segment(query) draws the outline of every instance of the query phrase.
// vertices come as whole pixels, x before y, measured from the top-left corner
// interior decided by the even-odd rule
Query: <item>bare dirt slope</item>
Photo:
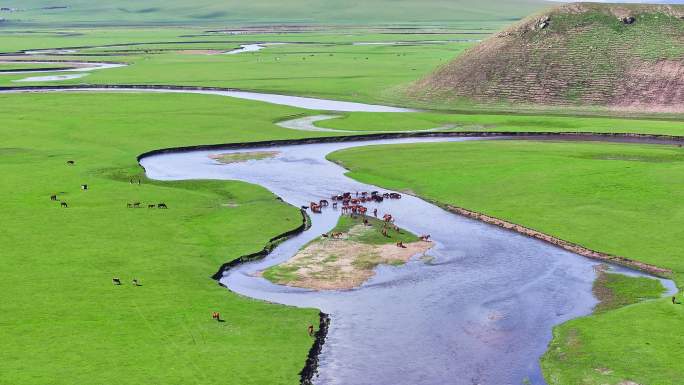
[[[464,103],[488,104],[499,103],[510,104],[604,106],[614,109],[653,112],[684,112],[684,6],[577,3],[559,6],[546,12],[532,16],[483,42],[415,84],[409,90],[409,96],[428,102],[455,104]]]

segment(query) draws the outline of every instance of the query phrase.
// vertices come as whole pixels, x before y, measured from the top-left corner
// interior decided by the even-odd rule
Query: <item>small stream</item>
[[[221,281],[233,291],[249,297],[295,306],[317,308],[331,315],[332,322],[322,354],[316,384],[400,385],[441,384],[520,385],[526,380],[533,384],[545,384],[538,362],[550,341],[552,327],[568,320],[590,314],[596,302],[591,291],[598,263],[518,234],[449,213],[416,197],[404,195],[403,199],[368,205],[372,209],[378,207],[380,215],[391,212],[399,226],[418,234],[431,234],[435,243],[428,260],[414,260],[401,267],[379,266],[375,277],[356,290],[322,292],[279,286],[255,276],[256,272],[288,260],[305,244],[334,227],[340,214],[332,208],[312,217],[312,228],[282,244],[264,260],[240,266],[226,274]],[[326,154],[345,148],[380,144],[478,140],[474,138],[412,138],[348,143],[326,143],[250,149],[278,151],[279,155],[272,159],[224,165],[207,158],[210,154],[246,151],[242,150],[202,151],[156,155],[141,159],[149,178],[161,180],[212,179],[240,180],[264,186],[292,205],[299,206],[345,191],[388,191],[347,178],[344,169],[326,160]],[[661,280],[671,291],[676,289],[671,281]]]
[[[25,70],[7,71],[0,73],[0,75],[26,74],[49,73],[54,75],[38,76],[34,76],[21,79],[13,80],[13,82],[37,82],[60,81],[75,79],[85,77],[92,71],[118,68],[127,66],[127,64],[119,63],[89,62],[67,61],[63,62],[53,61],[24,61],[0,60],[0,64],[40,64],[51,65],[58,64],[68,68],[56,69],[47,68],[39,70]]]

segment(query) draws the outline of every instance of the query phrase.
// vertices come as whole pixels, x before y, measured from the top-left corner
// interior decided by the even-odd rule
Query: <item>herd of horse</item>
[[[51,201],[60,203],[61,208],[68,208],[69,206],[67,202],[63,200],[59,199],[57,194],[53,194],[49,196]],[[149,204],[146,206],[150,209],[156,208],[161,209],[168,209],[168,206],[164,203],[158,203],[156,204]],[[134,202],[132,203],[127,203],[127,208],[142,208],[142,202]],[[79,188],[83,191],[88,191],[90,187],[86,184],[82,184]],[[69,166],[74,166],[76,161],[69,160],[65,163]],[[134,184],[136,181],[133,177],[130,180],[130,184]],[[137,183],[138,185],[142,184],[140,178],[137,178]]]
[[[350,192],[346,192],[340,195],[333,195],[330,200],[323,199],[318,202],[310,202],[309,206],[303,206],[302,209],[310,209],[312,213],[321,214],[323,209],[330,206],[330,201],[332,201],[332,208],[335,209],[341,208],[342,214],[355,214],[366,215],[369,209],[363,204],[371,202],[380,203],[387,199],[401,199],[401,194],[395,193],[381,193],[377,191],[371,192],[355,192],[354,194]],[[374,214],[377,216],[377,209]]]

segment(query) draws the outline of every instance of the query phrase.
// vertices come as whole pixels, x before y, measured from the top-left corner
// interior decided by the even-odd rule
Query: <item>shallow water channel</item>
[[[317,308],[331,315],[332,322],[321,356],[316,384],[372,385],[467,384],[497,385],[544,384],[538,361],[547,348],[553,326],[574,318],[589,314],[596,303],[591,291],[598,262],[558,249],[540,241],[453,214],[413,196],[404,195],[402,199],[378,203],[379,215],[390,212],[396,219],[397,225],[417,234],[431,234],[435,245],[428,253],[430,260],[415,259],[402,267],[379,266],[376,276],[356,290],[320,292],[274,285],[254,273],[289,259],[305,244],[334,227],[341,212],[328,208],[319,215],[312,214],[312,229],[283,243],[264,260],[242,265],[228,272],[220,281],[233,291],[254,298],[295,306]],[[351,147],[379,144],[477,140],[473,138],[412,138],[404,139],[297,145],[236,150],[194,151],[156,155],[144,158],[141,162],[150,178],[161,180],[212,179],[245,181],[263,186],[297,207],[343,192],[387,190],[357,182],[345,176],[345,169],[325,159],[330,152]],[[223,165],[209,158],[210,154],[252,151],[278,151],[276,158]],[[674,290],[673,282],[662,280],[669,290]],[[367,204],[371,211],[377,205]]]

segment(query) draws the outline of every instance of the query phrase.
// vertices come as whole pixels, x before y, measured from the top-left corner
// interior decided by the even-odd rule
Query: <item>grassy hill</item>
[[[299,23],[387,23],[426,22],[431,23],[488,20],[513,21],[544,7],[543,0],[518,0],[505,2],[468,0],[350,0],[346,1],[328,0],[290,0],[286,1],[266,0],[241,1],[237,0],[212,1],[208,0],[185,1],[173,0],[151,0],[143,2],[128,0],[101,1],[73,0],[66,1],[58,0],[47,1],[41,0],[0,0],[0,7],[18,9],[13,12],[0,12],[0,19],[7,19],[6,24],[116,25],[147,24],[201,24],[294,22]]]
[[[484,104],[522,104],[564,106],[604,106],[612,109],[680,113],[684,111],[684,5],[655,5],[574,3],[560,6],[527,18],[490,38],[418,82],[410,88],[409,95],[428,103],[455,105],[467,103]]]

